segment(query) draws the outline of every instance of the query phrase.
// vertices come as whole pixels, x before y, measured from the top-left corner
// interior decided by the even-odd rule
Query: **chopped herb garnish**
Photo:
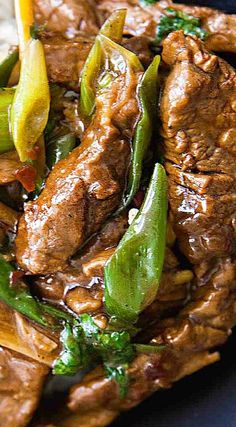
[[[155,43],[160,43],[164,37],[165,37],[171,32],[179,30],[183,30],[185,35],[194,35],[198,37],[203,40],[207,37],[208,33],[203,29],[201,27],[201,20],[185,13],[171,8],[166,8],[166,13],[168,14],[161,16],[159,25],[157,26],[157,30]]]
[[[87,314],[83,314],[76,320],[74,320],[73,325],[67,322],[61,334],[60,338],[63,348],[60,356],[54,364],[53,373],[57,375],[74,375],[80,369],[84,369],[90,364],[95,361],[102,361],[108,378],[115,379],[119,386],[120,392],[120,397],[124,398],[127,392],[128,379],[126,372],[128,365],[133,359],[135,355],[135,348],[131,341],[129,333],[125,331],[118,332],[114,331],[103,330],[97,327],[92,318]]]
[[[157,3],[157,0],[140,0],[141,5],[146,6],[151,5]]]
[[[122,400],[126,397],[128,389],[128,378],[126,373],[126,369],[128,365],[124,366],[114,367],[106,366],[105,369],[107,378],[112,379],[110,380],[115,380],[119,386],[119,395]]]

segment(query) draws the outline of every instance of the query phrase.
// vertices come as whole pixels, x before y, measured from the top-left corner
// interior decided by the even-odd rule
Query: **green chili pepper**
[[[24,315],[30,319],[43,326],[52,327],[58,326],[60,320],[71,320],[72,316],[56,308],[42,303],[36,300],[30,293],[29,289],[23,284],[11,284],[11,278],[14,271],[14,268],[0,256],[0,300],[2,301],[13,309]]]
[[[153,131],[153,125],[157,109],[157,83],[158,69],[160,61],[160,56],[157,55],[152,62],[144,74],[138,90],[138,95],[141,111],[141,117],[137,125],[133,143],[133,149],[132,158],[128,181],[128,186],[121,205],[119,212],[129,205],[139,188],[142,174],[143,161],[147,152],[151,139]]]
[[[167,206],[167,187],[165,170],[160,164],[156,164],[145,199],[138,213],[119,244],[116,250],[105,267],[105,303],[109,314],[127,322],[135,323],[141,311],[145,309],[155,298],[160,281],[163,266],[165,249]]]
[[[68,134],[60,137],[49,142],[47,146],[47,154],[46,152],[47,164],[48,168],[51,169],[58,161],[63,159],[75,148],[76,144],[76,139],[74,135],[72,134]]]
[[[14,285],[10,283],[12,273],[14,272],[14,268],[2,258],[0,256],[0,300],[1,300],[15,310],[28,317],[34,321],[44,326],[47,326],[47,321],[40,306],[34,298],[30,294],[26,287],[22,287],[22,288],[18,285]]]
[[[0,154],[10,150],[14,149],[14,144],[10,133],[9,126],[9,114],[12,102],[14,97],[15,91],[16,90],[9,88],[5,88],[7,89],[0,89]]]
[[[12,52],[4,59],[0,65],[0,87],[6,87],[7,85],[12,71],[19,58],[19,54],[18,49],[17,49]]]
[[[91,116],[94,110],[97,86],[99,77],[104,77],[101,70],[106,71],[111,71],[109,70],[105,70],[105,64],[107,55],[106,51],[102,49],[100,35],[105,36],[116,43],[120,43],[122,40],[123,28],[126,15],[126,9],[121,9],[115,11],[107,20],[102,27],[88,56],[83,69],[81,81],[81,87],[80,110],[84,118],[87,119]]]

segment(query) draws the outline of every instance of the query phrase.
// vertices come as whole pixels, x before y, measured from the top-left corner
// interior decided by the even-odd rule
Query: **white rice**
[[[10,46],[18,44],[17,38],[16,27],[14,17],[14,11],[13,0],[0,0],[0,62],[6,57]]]

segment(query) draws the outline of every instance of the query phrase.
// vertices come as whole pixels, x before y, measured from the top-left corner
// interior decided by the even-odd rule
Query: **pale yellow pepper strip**
[[[15,0],[15,13],[17,25],[19,39],[20,55],[21,59],[22,59],[24,52],[29,41],[31,37],[30,32],[30,28],[33,24],[34,21],[33,6],[32,0]]]
[[[30,152],[33,150],[35,144],[42,135],[48,120],[50,104],[50,95],[47,74],[45,58],[43,46],[39,40],[31,39],[26,48],[22,60],[19,85],[18,84],[11,110],[11,127],[13,139],[15,146],[21,161],[24,162],[31,158]]]

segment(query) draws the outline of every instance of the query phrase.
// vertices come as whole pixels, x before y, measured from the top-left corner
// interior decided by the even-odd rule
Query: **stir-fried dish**
[[[0,407],[0,427],[46,426],[67,427],[100,427],[109,425],[121,411],[128,410],[159,389],[168,388],[177,380],[219,360],[218,348],[226,341],[236,321],[235,231],[236,227],[236,70],[221,58],[223,52],[236,53],[236,16],[208,8],[173,3],[169,0],[64,0],[57,2],[46,0],[15,0],[15,12],[19,41],[0,65]],[[47,409],[48,391],[60,376],[65,396]]]

